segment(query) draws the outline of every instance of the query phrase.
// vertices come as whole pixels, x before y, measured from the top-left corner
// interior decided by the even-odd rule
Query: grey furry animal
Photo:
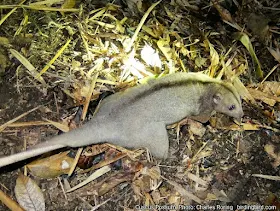
[[[210,117],[213,111],[220,112],[240,120],[243,115],[241,100],[236,90],[232,85],[225,83],[220,80],[214,79],[200,73],[174,73],[151,81],[144,85],[140,85],[112,95],[104,99],[95,115],[93,119],[81,127],[64,134],[57,136],[26,151],[0,158],[0,167],[40,155],[47,152],[66,147],[78,147],[105,142],[125,147],[132,148],[147,147],[152,154],[160,158],[166,158],[168,154],[169,142],[166,129],[166,125],[175,123],[186,117],[201,116]]]

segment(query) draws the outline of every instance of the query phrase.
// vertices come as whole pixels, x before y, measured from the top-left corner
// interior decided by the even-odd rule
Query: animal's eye
[[[236,108],[235,105],[231,105],[228,109],[230,110],[234,110]]]

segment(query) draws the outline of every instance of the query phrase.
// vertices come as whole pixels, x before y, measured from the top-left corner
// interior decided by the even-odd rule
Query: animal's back
[[[112,95],[105,99],[102,103],[99,110],[96,114],[96,118],[101,118],[112,121],[117,121],[122,124],[128,123],[129,125],[138,123],[144,121],[164,122],[166,124],[170,124],[178,121],[187,116],[191,116],[199,114],[200,102],[200,98],[204,93],[208,86],[201,82],[192,81],[188,73],[182,73],[180,74],[166,76],[160,79],[154,80],[147,84],[132,88],[126,91]]]

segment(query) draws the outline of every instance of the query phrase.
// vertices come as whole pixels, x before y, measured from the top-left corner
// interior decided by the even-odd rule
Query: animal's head
[[[241,121],[241,118],[243,115],[244,114],[242,108],[240,96],[239,96],[234,88],[235,87],[221,86],[219,88],[213,96],[214,110],[218,112],[223,113],[227,115],[235,118],[239,121]]]

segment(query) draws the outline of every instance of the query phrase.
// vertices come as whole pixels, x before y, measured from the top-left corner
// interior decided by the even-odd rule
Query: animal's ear
[[[222,95],[220,93],[216,93],[215,95],[214,93],[213,100],[214,104],[216,104],[216,105],[220,103],[222,99]]]

